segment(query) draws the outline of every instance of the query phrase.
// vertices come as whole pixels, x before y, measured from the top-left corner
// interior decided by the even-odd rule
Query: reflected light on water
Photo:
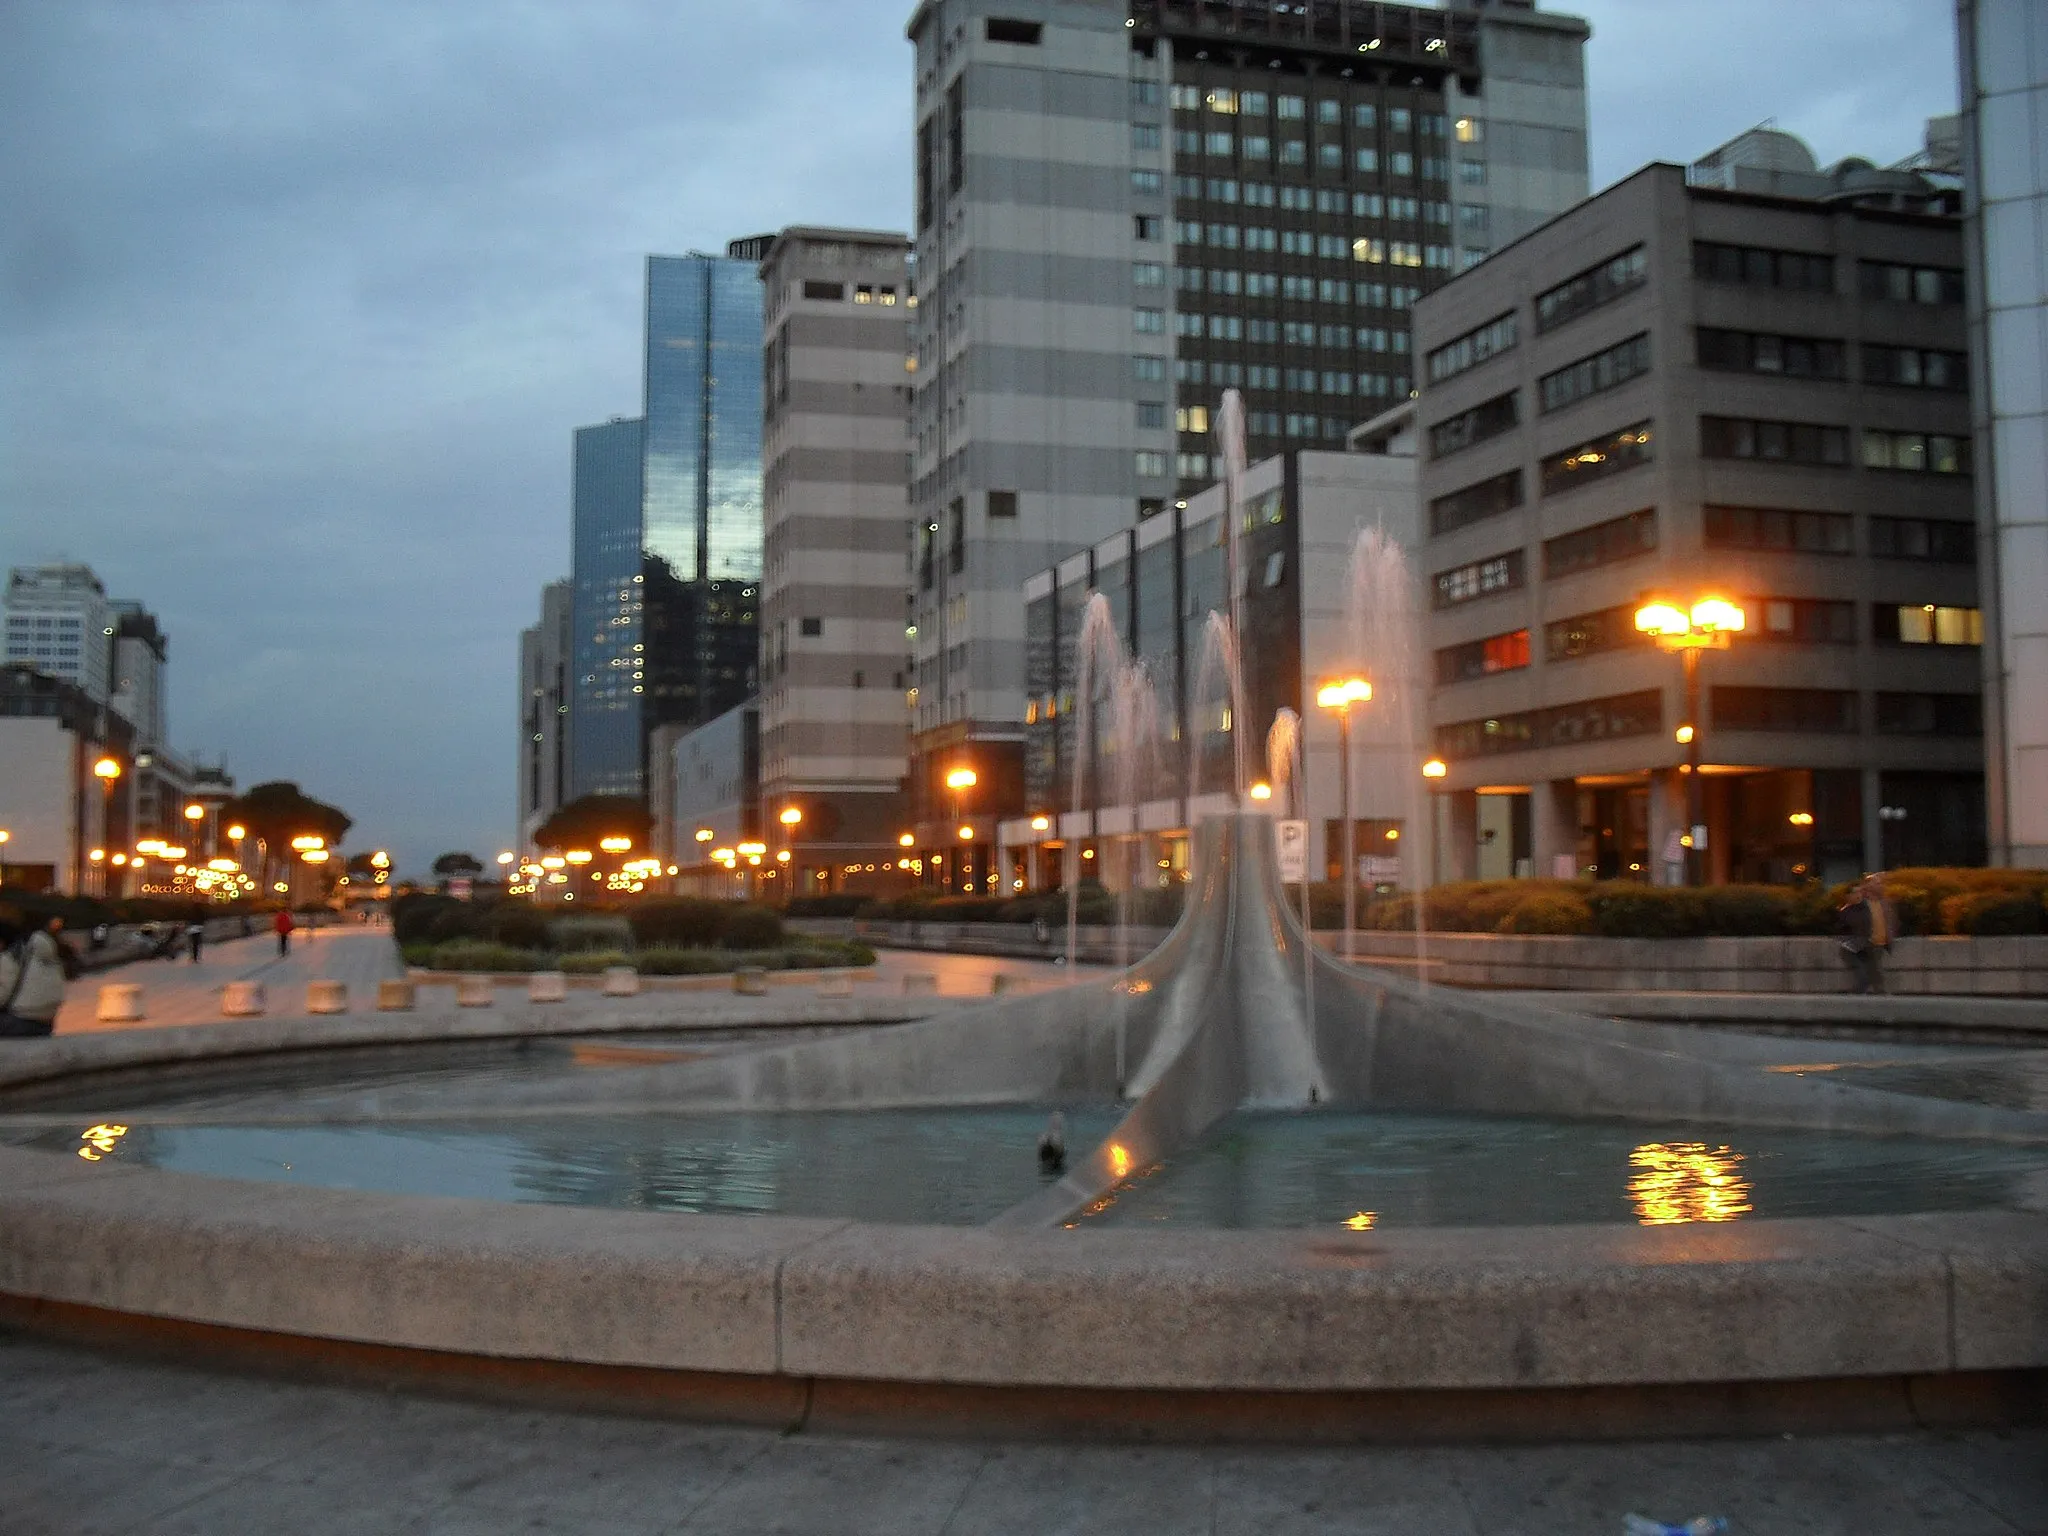
[[[1369,1231],[1375,1227],[1378,1219],[1376,1212],[1359,1211],[1344,1219],[1342,1225],[1353,1231]]]
[[[101,1122],[80,1133],[81,1146],[77,1150],[77,1155],[85,1160],[92,1161],[102,1160],[104,1155],[112,1151],[123,1136],[127,1134],[128,1126]]]
[[[1732,1221],[1752,1212],[1749,1181],[1738,1170],[1744,1157],[1726,1145],[1714,1148],[1695,1142],[1646,1143],[1631,1150],[1629,1190],[1640,1224],[1649,1225]]]
[[[1110,1143],[1107,1149],[1110,1161],[1111,1172],[1116,1179],[1123,1179],[1129,1174],[1132,1164],[1132,1158],[1127,1148],[1117,1143]]]

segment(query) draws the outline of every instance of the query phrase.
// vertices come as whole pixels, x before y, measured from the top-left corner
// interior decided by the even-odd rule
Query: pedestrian
[[[188,922],[185,931],[191,962],[195,964],[200,962],[205,933],[203,924],[197,917]]]
[[[55,1016],[62,1004],[66,981],[78,973],[77,961],[60,936],[63,920],[54,916],[12,945],[0,959],[0,1037],[38,1037],[51,1035]]]
[[[272,924],[278,943],[278,953],[281,958],[289,955],[291,936],[295,927],[291,913],[286,909],[281,908],[277,913]]]
[[[1883,959],[1898,931],[1897,911],[1885,893],[1882,874],[1868,873],[1838,911],[1838,927],[1844,936],[1840,944],[1855,977],[1855,993],[1884,993]]]

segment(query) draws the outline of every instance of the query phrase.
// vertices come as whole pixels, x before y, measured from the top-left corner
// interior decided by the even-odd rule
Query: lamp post
[[[111,804],[115,786],[122,774],[122,767],[119,761],[110,756],[103,756],[94,763],[93,772],[102,783],[103,791],[101,842],[110,841],[111,819]],[[99,870],[100,895],[107,895],[107,881],[104,863]]]
[[[793,847],[796,827],[803,821],[803,814],[799,807],[792,805],[784,808],[778,815],[778,820],[783,829],[784,847],[777,855],[777,862],[786,866],[786,879],[792,883],[784,891],[785,904],[795,892],[794,882],[796,874],[793,863]]]
[[[199,829],[198,824],[208,816],[207,808],[202,803],[192,802],[184,806],[183,815],[190,825],[194,835],[192,841],[199,844],[202,855],[210,859],[215,851],[210,837],[203,840],[197,836]]]
[[[1336,711],[1340,735],[1340,813],[1343,825],[1343,868],[1342,883],[1345,961],[1350,964],[1353,959],[1355,915],[1355,840],[1351,801],[1350,709],[1353,704],[1370,701],[1374,693],[1369,682],[1356,676],[1325,684],[1319,688],[1316,701],[1319,707]]]
[[[1728,649],[1734,634],[1746,628],[1746,613],[1738,604],[1711,595],[1694,602],[1688,611],[1666,602],[1645,603],[1635,614],[1635,629],[1651,637],[1662,649],[1679,652],[1684,665],[1685,717],[1675,732],[1675,740],[1686,748],[1688,832],[1680,839],[1686,853],[1686,882],[1690,887],[1704,884],[1706,840],[1702,775],[1702,744],[1700,722],[1699,657],[1705,649]]]
[[[5,858],[5,852],[6,844],[11,840],[11,833],[8,829],[0,828],[0,889],[4,889],[6,881]]]
[[[978,783],[978,776],[972,768],[963,767],[952,770],[946,775],[945,784],[953,793],[952,808],[954,822],[959,822],[962,818],[964,794]],[[965,866],[965,859],[958,859],[955,865],[956,871]],[[970,889],[963,885],[962,890]]]

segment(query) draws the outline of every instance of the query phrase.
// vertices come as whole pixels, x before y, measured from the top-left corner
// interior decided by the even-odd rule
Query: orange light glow
[[[1711,1149],[1701,1142],[1642,1144],[1631,1151],[1629,1161],[1634,1171],[1628,1187],[1640,1224],[1651,1225],[1733,1221],[1752,1212],[1750,1184],[1740,1173],[1743,1155],[1724,1145]]]
[[[1353,1231],[1369,1231],[1377,1225],[1377,1214],[1373,1212],[1359,1211],[1344,1219],[1342,1225]]]
[[[1254,800],[1263,802],[1271,798],[1273,791],[1269,784],[1262,782],[1256,782],[1249,787],[1248,794]]]
[[[1111,1172],[1115,1178],[1122,1179],[1129,1174],[1132,1164],[1131,1154],[1122,1144],[1112,1143],[1107,1148],[1110,1161]]]
[[[196,822],[205,818],[206,812],[204,806],[196,803],[185,805],[183,812],[184,818]]]
[[[110,782],[120,777],[122,772],[120,763],[110,757],[103,757],[95,762],[93,770],[95,776]]]
[[[1316,701],[1319,707],[1334,709],[1347,709],[1351,704],[1371,701],[1373,694],[1372,685],[1362,677],[1352,677],[1324,684],[1318,690]]]
[[[1030,824],[1032,831],[1044,831],[1049,830],[1051,824],[1048,816],[1038,815],[1032,818]]]
[[[1448,765],[1441,759],[1433,758],[1423,763],[1421,771],[1425,778],[1438,779],[1445,777],[1448,772]]]
[[[970,768],[962,768],[948,772],[945,781],[947,788],[958,791],[974,787],[978,782],[978,775]]]

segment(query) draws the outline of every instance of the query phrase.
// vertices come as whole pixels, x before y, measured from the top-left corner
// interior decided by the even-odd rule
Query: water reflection
[[[129,1129],[126,1125],[99,1123],[80,1133],[80,1145],[77,1150],[77,1155],[84,1160],[98,1161],[114,1150]]]
[[[1377,1212],[1359,1211],[1344,1219],[1342,1225],[1353,1231],[1370,1231],[1377,1225]]]
[[[1733,1221],[1752,1212],[1750,1183],[1740,1170],[1744,1156],[1725,1144],[1711,1149],[1701,1142],[1657,1142],[1634,1147],[1628,1160],[1635,1171],[1628,1185],[1639,1223],[1649,1225]]]

